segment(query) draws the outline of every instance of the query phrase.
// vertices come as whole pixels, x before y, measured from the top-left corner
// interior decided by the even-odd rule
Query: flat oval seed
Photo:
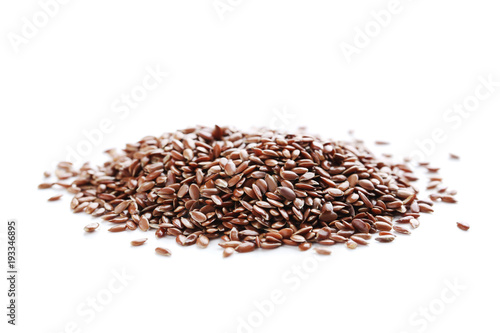
[[[139,228],[140,230],[145,231],[149,230],[150,226],[149,224],[149,220],[144,216],[142,216],[139,221]]]
[[[200,235],[197,240],[196,243],[200,248],[206,248],[208,246],[209,242],[209,238],[204,235]]]
[[[255,247],[255,244],[247,242],[245,242],[241,244],[236,248],[236,251],[240,253],[244,253],[254,251]]]
[[[147,238],[140,238],[142,239],[133,240],[131,241],[131,245],[134,246],[140,246],[144,244],[147,240]]]
[[[312,245],[312,244],[308,242],[303,242],[305,243],[302,243],[298,246],[300,251],[306,251],[310,249],[311,249]]]
[[[95,222],[91,223],[85,226],[84,229],[87,232],[93,232],[99,227],[99,223],[98,223]]]
[[[331,253],[331,251],[323,248],[314,248],[314,249],[318,254],[323,255],[330,255]]]
[[[53,196],[48,199],[48,201],[55,201],[59,200],[62,196],[63,195],[55,195],[57,196]]]
[[[349,239],[346,243],[347,248],[351,249],[355,249],[357,247],[358,243],[353,240]]]
[[[165,248],[161,247],[157,247],[155,250],[156,253],[163,256],[171,256],[171,251]]]
[[[223,254],[223,258],[226,258],[230,256],[235,252],[234,248],[230,247],[228,247],[224,249]]]
[[[206,215],[199,211],[194,211],[190,212],[190,214],[193,219],[194,220],[199,223],[205,222],[207,219]]]
[[[286,199],[292,201],[296,198],[296,195],[294,191],[287,187],[279,187],[278,189],[280,194]]]
[[[457,222],[457,227],[462,230],[466,231],[469,230],[470,227],[468,223],[464,222]]]
[[[122,232],[126,230],[127,228],[126,224],[120,224],[122,225],[117,225],[112,227],[108,229],[108,231],[113,232]]]
[[[381,236],[374,239],[380,242],[385,242],[383,243],[392,242],[395,238],[395,237],[391,235],[385,235]]]

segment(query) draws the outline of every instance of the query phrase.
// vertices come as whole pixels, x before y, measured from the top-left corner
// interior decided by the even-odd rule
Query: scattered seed
[[[209,238],[204,235],[200,235],[196,241],[196,244],[201,248],[206,248],[209,244]]]
[[[157,247],[155,250],[156,253],[163,256],[171,256],[172,253],[171,252],[169,249],[161,247]]]
[[[224,249],[223,254],[223,258],[225,258],[231,256],[235,251],[235,249],[231,247],[228,247]]]
[[[453,196],[449,195],[443,195],[441,196],[441,200],[442,202],[451,203],[456,203],[457,201]]]
[[[48,201],[55,201],[59,200],[62,196],[63,195],[55,195],[57,196],[53,196],[48,199]]]
[[[347,248],[351,249],[355,249],[357,247],[358,243],[353,240],[350,239],[350,241],[349,239],[346,243]]]
[[[93,232],[99,227],[99,223],[98,223],[95,222],[91,223],[85,226],[84,229],[87,232]]]
[[[467,231],[470,227],[468,223],[464,222],[457,222],[457,227],[462,230]]]
[[[134,246],[140,246],[144,244],[147,240],[147,238],[140,238],[142,239],[133,240],[131,241],[131,245]]]
[[[108,229],[108,231],[113,232],[122,232],[126,230],[127,228],[126,224],[120,224],[122,225],[117,225],[112,227]]]
[[[331,251],[327,249],[323,248],[316,248],[318,247],[314,248],[314,249],[318,254],[323,255],[330,255],[331,253]]]
[[[386,235],[382,235],[374,239],[380,242],[385,242],[383,243],[391,242],[396,238],[392,235],[390,235],[384,234]]]

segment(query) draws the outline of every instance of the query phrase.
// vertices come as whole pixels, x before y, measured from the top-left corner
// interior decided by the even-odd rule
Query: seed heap
[[[285,245],[297,246],[303,251],[310,249],[312,244],[331,245],[344,242],[351,250],[359,245],[366,245],[373,234],[379,242],[392,242],[396,236],[393,232],[409,234],[410,230],[402,225],[418,228],[420,212],[432,213],[433,201],[417,200],[417,192],[410,182],[417,179],[406,164],[394,164],[378,159],[359,142],[345,142],[325,141],[313,136],[302,134],[285,134],[265,129],[250,133],[224,127],[215,126],[214,128],[198,127],[165,134],[159,137],[148,136],[136,143],[127,144],[122,154],[112,150],[106,151],[112,159],[94,170],[87,162],[77,172],[69,162],[61,162],[54,174],[61,180],[77,177],[70,183],[57,182],[40,184],[39,188],[49,188],[55,185],[62,186],[75,195],[70,204],[74,212],[85,212],[115,225],[108,230],[115,232],[139,229],[143,231],[154,229],[157,237],[175,236],[178,244],[206,247],[211,239],[221,238],[225,257],[235,252],[250,252],[257,248],[272,249]],[[95,223],[88,227],[88,231],[94,231],[99,225]],[[169,250],[156,250],[162,254],[169,254]],[[328,250],[318,249],[318,253],[327,254]]]

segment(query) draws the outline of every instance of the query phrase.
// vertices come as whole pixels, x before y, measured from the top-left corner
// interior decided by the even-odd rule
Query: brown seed
[[[380,242],[385,242],[383,243],[391,242],[396,238],[392,235],[384,235],[380,236],[374,239]]]
[[[298,247],[300,251],[305,251],[309,250],[312,246],[312,244],[308,242],[304,242],[302,243],[298,246]]]
[[[228,176],[232,176],[234,175],[236,171],[236,167],[233,161],[229,161],[225,166],[224,169],[226,173]]]
[[[46,189],[50,188],[55,184],[51,183],[42,183],[38,185],[38,189]]]
[[[359,237],[359,233],[358,235],[353,235],[351,236],[351,240],[357,243],[357,244],[364,245],[368,245],[368,244],[367,240],[363,239],[365,238]]]
[[[294,191],[286,187],[279,187],[278,189],[281,195],[286,199],[292,201],[296,198]]]
[[[361,179],[363,180],[359,180],[359,182],[358,182],[360,186],[369,191],[373,191],[375,188],[372,182],[366,179]]]
[[[299,177],[295,172],[291,171],[283,171],[282,173],[282,177],[286,180],[294,180],[298,178]]]
[[[466,231],[469,230],[470,227],[468,223],[464,222],[457,222],[457,227],[462,230]]]
[[[200,248],[205,248],[207,247],[209,243],[209,238],[204,235],[200,235],[197,240],[196,243]]]
[[[99,227],[99,223],[94,222],[92,223],[91,223],[85,226],[84,229],[87,232],[92,232],[94,231]]]
[[[190,214],[193,219],[194,220],[199,223],[205,222],[207,219],[206,215],[199,211],[194,211],[190,212]]]
[[[444,195],[440,197],[443,202],[450,203],[456,203],[457,201],[453,196],[449,195]]]
[[[407,229],[401,226],[397,225],[396,225],[392,228],[394,228],[394,231],[402,234],[407,234],[407,235],[411,234],[410,230]]]
[[[223,258],[226,258],[232,255],[235,251],[235,249],[231,247],[228,247],[224,249],[223,254]]]
[[[244,253],[254,251],[255,247],[255,244],[247,242],[243,242],[245,243],[241,243],[235,250],[240,253]]]
[[[414,228],[418,228],[420,226],[420,222],[416,219],[411,219],[409,223],[410,223],[410,225]]]
[[[48,199],[48,201],[55,201],[59,200],[62,196],[63,195],[55,195],[57,196],[53,196]]]
[[[290,237],[290,241],[291,240],[297,243],[301,243],[306,241],[306,240],[303,236],[299,235],[293,235]]]
[[[392,225],[388,224],[390,223],[382,222],[375,222],[374,224],[377,229],[381,231],[388,231],[392,230]]]
[[[349,239],[346,243],[347,248],[351,249],[355,249],[357,247],[358,243],[350,239],[350,241]]]
[[[161,247],[157,247],[155,250],[156,253],[163,256],[171,256],[172,253],[171,252],[169,249]]]
[[[140,246],[144,244],[147,240],[147,238],[140,238],[142,239],[133,240],[131,241],[131,245],[134,246]]]
[[[153,188],[155,184],[154,182],[144,182],[137,190],[137,192],[145,192]]]
[[[359,219],[355,219],[352,221],[352,225],[360,232],[363,233],[367,233],[370,229],[370,225],[367,223]]]
[[[323,248],[319,248],[315,247],[314,249],[318,254],[323,255],[330,255],[331,253],[331,251],[327,249]]]
[[[145,216],[142,216],[139,221],[139,223],[138,225],[140,230],[145,231],[149,230],[150,226],[149,221]]]
[[[122,225],[117,225],[112,227],[108,229],[108,231],[113,232],[122,232],[126,230],[127,228],[126,224],[120,224]]]
[[[197,184],[191,184],[189,188],[189,193],[190,197],[194,200],[198,200],[200,197],[200,192],[199,188]]]
[[[452,153],[450,153],[450,158],[452,159],[456,159],[457,160],[461,158],[457,155]]]

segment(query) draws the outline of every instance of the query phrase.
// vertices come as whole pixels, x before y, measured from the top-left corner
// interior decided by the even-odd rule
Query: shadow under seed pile
[[[285,245],[298,246],[300,250],[309,250],[314,242],[325,246],[343,242],[350,248],[366,244],[373,234],[379,242],[392,242],[395,238],[393,231],[409,235],[409,229],[393,224],[395,216],[400,223],[418,227],[419,212],[432,212],[432,203],[417,199],[417,193],[409,182],[416,179],[405,164],[390,164],[378,159],[359,142],[345,142],[325,141],[313,136],[302,134],[285,134],[264,129],[249,134],[231,128],[215,126],[214,128],[198,127],[165,134],[159,137],[148,136],[136,143],[128,144],[121,154],[114,150],[106,151],[112,159],[94,170],[87,163],[76,172],[69,162],[60,162],[55,175],[61,180],[77,176],[69,185],[61,182],[40,184],[39,188],[49,188],[54,185],[62,186],[75,195],[71,202],[71,208],[76,212],[85,212],[114,224],[108,231],[143,230],[155,229],[156,237],[175,236],[178,244],[206,247],[211,239],[222,237],[220,245],[226,249],[224,257],[236,252],[250,252],[257,248],[272,249]],[[95,222],[86,231],[93,231],[99,226]],[[330,251],[320,250],[324,255]]]

